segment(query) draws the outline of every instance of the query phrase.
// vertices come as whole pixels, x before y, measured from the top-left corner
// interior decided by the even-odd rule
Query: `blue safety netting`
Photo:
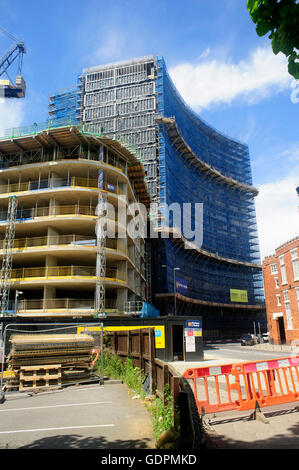
[[[143,302],[143,304],[142,309],[140,314],[140,318],[158,317],[160,316],[160,312],[150,304]]]
[[[203,203],[203,211],[202,242],[201,249],[225,259],[259,265],[260,259],[254,200],[253,194],[215,179],[207,173],[203,172],[187,161],[168,136],[166,126],[159,125],[159,154],[160,198],[161,204]],[[171,240],[164,240],[159,243],[158,254],[156,261],[157,270],[160,274],[156,280],[157,293],[175,292],[174,284],[173,267],[179,267],[181,294],[187,297],[212,302],[231,303],[230,289],[246,290],[248,295],[248,305],[263,304],[263,294],[262,273],[261,268],[216,260],[210,257],[199,256]],[[234,179],[243,184],[252,185],[252,179],[248,147],[221,134],[205,123],[186,105],[175,88],[168,74],[163,58],[159,57],[158,62],[159,69],[157,81],[158,105],[158,115],[174,118],[181,134],[196,156],[226,176]],[[170,213],[169,225],[176,225]],[[195,213],[192,213],[192,224],[195,229]],[[168,266],[163,271],[159,268],[163,265]]]

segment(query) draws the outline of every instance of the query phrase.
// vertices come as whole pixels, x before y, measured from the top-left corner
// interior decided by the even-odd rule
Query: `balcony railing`
[[[14,249],[38,248],[42,247],[60,245],[79,245],[96,246],[96,241],[95,237],[91,237],[72,234],[68,235],[53,235],[49,236],[24,238],[14,240]],[[3,249],[4,240],[0,240],[0,250]]]
[[[13,250],[17,251],[20,250],[24,250],[28,248],[34,248],[38,249],[47,247],[64,245],[62,246],[88,246],[97,247],[97,241],[95,237],[72,234],[68,235],[54,235],[39,237],[23,238],[14,240]],[[133,260],[132,255],[121,249],[117,245],[117,239],[113,239],[107,238],[106,243],[106,248],[119,251],[127,255]],[[5,241],[0,239],[0,251],[4,248]]]
[[[66,279],[73,278],[90,278],[96,280],[96,266],[55,266],[53,267],[41,267],[21,268],[11,269],[11,282],[56,278]],[[108,267],[106,270],[105,280],[126,282],[126,276],[123,271],[113,268]]]
[[[51,207],[36,207],[25,209],[18,210],[16,217],[17,221],[22,220],[33,219],[39,217],[69,216],[74,215],[80,215],[96,217],[95,211],[96,209],[95,207],[87,206],[77,204],[75,205],[60,205],[62,206],[54,205]],[[0,221],[7,221],[7,212],[2,211],[0,214]]]
[[[24,152],[20,154],[20,158],[9,161],[0,162],[0,168],[4,169],[16,166],[24,165],[29,164],[46,163],[51,161],[68,160],[80,160],[78,159],[90,160],[99,162],[99,154],[95,153],[83,151],[81,153],[77,152],[67,155],[63,153],[59,154],[58,151],[54,157],[54,152],[52,156],[48,154],[40,155],[39,154],[38,161],[36,157],[24,156]],[[126,175],[126,167],[124,163],[119,162],[115,161],[111,158],[106,162],[100,162],[104,165],[121,171]]]
[[[98,190],[98,180],[73,176],[69,178],[53,178],[14,183],[10,183],[6,185],[0,185],[0,194],[6,194],[22,192],[35,191],[49,189],[56,189],[66,187],[78,188],[78,187]],[[124,195],[116,185],[109,182],[103,182],[103,189],[108,192],[113,194]]]
[[[54,310],[64,310],[68,311],[73,310],[89,310],[93,313],[95,310],[95,303],[94,299],[78,299],[63,298],[59,299],[29,299],[31,300],[23,299],[18,301],[17,308],[18,312],[27,312],[39,310],[45,311]],[[119,311],[123,310],[123,305],[118,301],[114,299],[105,299],[105,309],[110,310],[115,310]],[[10,309],[15,311],[15,306],[13,302]]]

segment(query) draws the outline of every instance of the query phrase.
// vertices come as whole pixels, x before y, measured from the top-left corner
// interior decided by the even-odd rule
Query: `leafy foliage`
[[[171,429],[173,426],[173,421],[174,405],[172,396],[169,387],[165,386],[164,394],[165,396],[165,404],[162,399],[158,397],[156,397],[151,406],[152,415],[153,421],[153,427],[154,433],[156,440],[163,433],[161,432]]]
[[[298,52],[299,48],[299,4],[297,0],[247,0],[247,6],[252,20],[256,25],[256,31],[259,36],[263,36],[270,32],[269,37],[271,41],[272,50],[276,56],[281,51],[288,59],[288,71],[295,79],[299,79],[299,56]]]

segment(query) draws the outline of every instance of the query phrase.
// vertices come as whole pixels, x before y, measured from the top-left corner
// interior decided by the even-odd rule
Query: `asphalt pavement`
[[[123,383],[106,383],[102,385],[89,385],[64,388],[60,390],[45,392],[36,394],[22,393],[7,394],[5,403],[0,404],[0,449],[154,449],[155,443],[150,414],[139,400],[133,399],[133,395],[128,393],[128,389]]]

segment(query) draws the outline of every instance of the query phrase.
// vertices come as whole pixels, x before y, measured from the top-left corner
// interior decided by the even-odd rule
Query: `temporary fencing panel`
[[[203,407],[206,413],[209,413],[221,411],[227,411],[236,409],[236,400],[233,399],[231,393],[231,386],[230,382],[232,377],[231,374],[232,364],[219,366],[189,369],[183,374],[186,379],[192,381],[194,394],[199,413],[201,413]]]
[[[237,364],[233,365],[231,372],[235,377],[236,382],[235,387],[238,392],[238,410],[246,410],[254,408],[256,401],[262,407],[275,405],[297,401],[299,400],[299,356],[280,359],[275,359],[267,361],[261,361],[253,363]]]
[[[295,356],[286,358],[236,364],[230,364],[219,366],[187,369],[183,375],[188,380],[192,382],[194,394],[199,413],[203,412],[208,413],[236,410],[241,411],[254,409],[257,402],[260,407],[277,405],[299,401],[299,356]]]

